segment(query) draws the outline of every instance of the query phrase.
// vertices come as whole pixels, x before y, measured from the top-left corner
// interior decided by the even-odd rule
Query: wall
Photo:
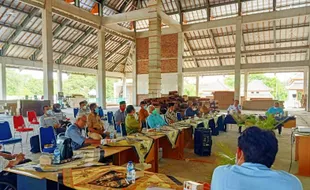
[[[164,73],[172,73],[177,72],[177,68],[178,38],[178,34],[171,34],[167,35],[163,35],[161,38],[161,72]],[[149,39],[147,38],[137,38],[136,43],[136,48],[137,46],[136,52],[137,52],[136,56],[137,62],[137,74],[148,74],[148,69],[149,43]]]

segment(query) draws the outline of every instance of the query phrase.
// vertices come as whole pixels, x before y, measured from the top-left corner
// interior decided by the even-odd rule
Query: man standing
[[[71,138],[72,142],[72,147],[75,151],[76,150],[88,144],[100,144],[101,142],[101,140],[97,140],[85,138],[86,137],[82,136],[82,129],[84,129],[86,125],[87,121],[87,116],[85,115],[79,115],[75,123],[70,126],[66,131],[65,136]]]
[[[220,166],[215,169],[212,177],[211,188],[213,190],[229,190],[231,189],[240,190],[303,190],[302,185],[298,178],[284,171],[280,171],[272,170],[271,167],[275,160],[278,149],[278,142],[273,131],[266,131],[256,127],[250,127],[245,130],[238,139],[238,146],[236,156],[236,165],[230,165]]]
[[[119,104],[119,110],[116,111],[114,116],[117,127],[121,127],[121,125],[125,125],[126,111],[125,112],[126,107],[126,103],[125,101],[121,101]]]
[[[166,114],[166,118],[168,123],[171,124],[177,122],[178,120],[177,116],[174,110],[175,109],[174,105],[175,107],[174,103],[169,103],[168,106],[169,106],[167,111]]]

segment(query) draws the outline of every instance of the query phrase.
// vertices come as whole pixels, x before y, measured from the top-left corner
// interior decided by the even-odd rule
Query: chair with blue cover
[[[103,107],[98,107],[99,109],[99,113],[97,114],[101,117],[100,118],[104,117],[104,112],[102,108]]]
[[[111,111],[107,112],[107,118],[109,125],[114,125],[113,118],[113,113],[114,112]]]
[[[54,132],[54,130],[52,126],[46,128],[44,127],[40,127],[39,132],[39,136],[40,146],[41,152],[48,153],[53,153],[56,147],[56,138]],[[54,146],[53,147],[45,148],[44,146],[48,144],[54,144]]]
[[[5,145],[9,145],[13,144],[13,148],[12,153],[14,152],[15,145],[16,143],[20,143],[21,145],[21,150],[23,153],[22,139],[20,138],[13,138],[10,127],[9,123],[6,121],[0,123],[0,145],[4,146],[3,147],[4,152],[5,150]]]
[[[182,120],[182,116],[180,112],[175,113],[177,114],[177,117],[180,122]]]
[[[73,108],[74,118],[76,118],[79,111],[79,108]]]

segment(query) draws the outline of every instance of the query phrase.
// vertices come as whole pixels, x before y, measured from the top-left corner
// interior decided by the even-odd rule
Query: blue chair
[[[13,138],[10,127],[9,123],[6,121],[0,123],[0,144],[3,145],[3,149],[5,152],[5,145],[9,145],[13,144],[13,148],[12,153],[14,152],[15,145],[16,143],[20,143],[21,145],[21,150],[23,153],[22,139],[20,138]]]
[[[104,115],[104,113],[102,107],[98,107],[99,109],[99,115],[101,119]]]
[[[177,117],[180,122],[182,119],[181,113],[179,112],[177,112]]]
[[[56,145],[56,138],[54,132],[54,130],[52,126],[45,128],[44,127],[40,127],[39,131],[39,135],[40,145],[41,152],[48,153],[53,153],[56,147],[54,146],[49,148],[45,148],[44,145],[48,144],[52,144]]]
[[[73,108],[74,117],[75,119],[79,111],[79,108]]]
[[[127,133],[125,124],[122,124],[121,126],[121,130],[122,136],[127,136]]]
[[[114,112],[111,111],[107,112],[107,118],[109,125],[114,125],[113,118],[113,113]]]

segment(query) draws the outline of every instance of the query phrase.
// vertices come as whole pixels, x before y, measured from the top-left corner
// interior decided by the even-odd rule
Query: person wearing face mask
[[[165,125],[167,125],[167,124],[164,120],[158,113],[154,106],[152,105],[150,105],[149,108],[149,114],[150,114],[147,118],[147,122],[150,128],[157,128],[161,127]]]
[[[114,115],[116,125],[119,130],[121,125],[125,125],[126,112],[125,108],[126,110],[126,103],[125,101],[121,101],[119,104],[119,110],[116,111]]]
[[[58,119],[57,118],[54,114],[52,110],[49,106],[45,105],[47,106],[43,106],[43,111],[44,115],[41,116],[39,122],[40,120],[40,127],[44,127],[45,128],[52,126],[54,129],[55,135],[59,135],[58,134],[66,131],[66,128],[61,127],[61,126]]]
[[[54,104],[53,107],[53,113],[54,115],[58,120],[61,126],[61,128],[66,128],[71,125],[71,122],[67,120],[66,116],[61,110],[61,105],[59,104]]]
[[[79,111],[77,115],[77,116],[82,115],[87,115],[88,116],[90,112],[89,107],[87,105],[88,102],[85,100],[83,102],[82,100],[79,104],[80,106]]]
[[[85,115],[80,115],[76,120],[76,122],[69,127],[66,131],[65,136],[71,138],[71,143],[73,150],[76,150],[88,144],[97,144],[95,145],[101,144],[101,142],[98,138],[97,140],[93,139],[85,138],[82,134],[82,129],[84,129],[86,125],[87,121],[87,116]]]
[[[238,137],[238,146],[236,156],[236,165],[226,165],[217,167],[213,173],[211,185],[211,190],[231,190],[229,189],[242,190],[302,190],[303,188],[301,183],[297,177],[284,171],[278,171],[271,169],[276,157],[278,150],[278,142],[273,131],[269,131],[263,130],[257,127],[249,127]]]
[[[183,115],[187,118],[190,118],[196,116],[194,115],[198,116],[199,114],[198,108],[196,107],[198,107],[197,103],[193,103],[189,102],[189,107],[185,110],[185,114]]]
[[[279,115],[284,115],[284,112],[282,108],[280,107],[279,106],[279,102],[275,102],[273,107],[270,107],[266,113],[266,116],[270,115],[274,116]],[[277,125],[277,127],[279,135],[281,135],[283,125],[282,124],[278,124],[280,125]]]
[[[139,120],[142,127],[142,128],[146,128],[146,119],[149,115],[147,109],[146,111],[147,107],[147,103],[145,101],[141,101],[140,105],[139,116]]]
[[[104,131],[104,125],[99,115],[99,109],[96,103],[92,103],[91,105],[90,103],[90,109],[91,113],[88,116],[87,121],[88,137],[89,137],[96,140],[100,140],[106,137],[106,135]]]
[[[171,124],[177,122],[178,120],[176,113],[174,110],[175,110],[175,104],[173,103],[169,103],[168,105],[168,109],[165,115],[166,115],[166,118],[169,124]]]
[[[140,132],[141,131],[141,127],[139,122],[135,116],[136,114],[134,107],[132,105],[128,105],[126,109],[127,116],[126,117],[125,121],[126,131],[128,135],[134,133]]]

